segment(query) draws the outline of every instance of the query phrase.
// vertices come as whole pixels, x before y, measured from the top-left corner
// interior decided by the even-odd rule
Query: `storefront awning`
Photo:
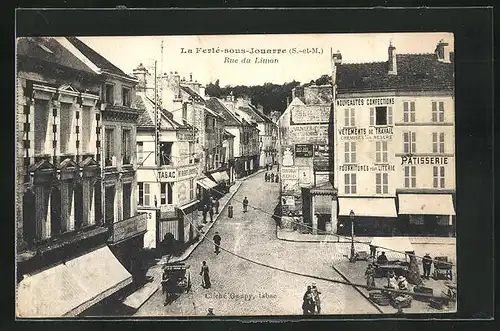
[[[339,216],[349,216],[351,209],[355,214],[355,216],[359,216],[368,217],[372,216],[375,217],[397,217],[395,202],[395,198],[356,198],[339,198]]]
[[[453,205],[452,196],[449,194],[401,194],[398,196],[399,202],[399,214],[422,215],[455,215],[455,210]]]
[[[222,172],[216,172],[211,174],[211,175],[215,181],[219,184],[225,181],[229,181],[229,178],[226,172],[224,171],[220,171]]]
[[[208,190],[213,188],[218,184],[206,177],[203,177],[197,181],[199,185]]]
[[[93,305],[131,283],[133,279],[131,275],[116,258],[107,246],[104,246],[84,255],[35,274],[25,275],[24,279],[19,283],[17,291],[17,317],[63,317],[76,316]]]

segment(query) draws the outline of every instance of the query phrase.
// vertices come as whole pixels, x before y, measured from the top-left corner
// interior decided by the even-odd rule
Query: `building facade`
[[[16,48],[17,53],[16,90],[16,173],[17,273],[18,285],[16,315],[22,317],[43,317],[76,316],[84,313],[87,309],[131,283],[134,277],[118,260],[106,244],[113,230],[105,219],[103,186],[107,178],[103,172],[103,159],[101,150],[103,119],[101,88],[106,79],[99,70],[82,57],[82,53],[73,46],[71,38],[18,38]],[[53,291],[57,286],[61,291]],[[102,268],[103,263],[108,267]]]
[[[351,210],[355,213],[355,234],[378,235],[454,235],[455,161],[453,64],[446,49],[446,43],[440,41],[434,54],[396,54],[393,44],[388,47],[388,61],[362,64],[340,64],[337,69],[338,91],[335,108],[335,186],[338,190],[339,230],[342,234],[350,232],[348,216]],[[356,81],[358,77],[364,77],[363,83]]]

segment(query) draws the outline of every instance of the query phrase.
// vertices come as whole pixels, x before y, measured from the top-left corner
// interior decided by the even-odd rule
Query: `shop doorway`
[[[326,227],[327,223],[331,221],[331,215],[327,214],[317,214],[317,218],[318,222],[317,226],[318,232],[319,234],[323,234],[326,233]]]

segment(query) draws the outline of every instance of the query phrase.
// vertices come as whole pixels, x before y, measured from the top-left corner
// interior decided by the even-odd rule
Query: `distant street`
[[[254,264],[223,251],[217,257],[212,243],[206,240],[197,247],[186,263],[191,264],[191,276],[193,284],[193,292],[182,295],[170,305],[163,306],[164,298],[160,289],[137,311],[136,316],[161,316],[206,315],[208,307],[213,307],[215,315],[301,315],[302,297],[308,285],[315,281],[321,293],[322,314],[376,314],[377,310],[353,288],[345,285],[316,280],[291,274]],[[279,184],[265,182],[263,172],[246,180],[234,196],[231,202],[234,207],[234,218],[228,219],[226,209],[208,235],[210,240],[217,230],[222,238],[221,246],[237,254],[265,264],[289,270],[339,280],[343,280],[332,268],[333,256],[339,255],[336,251],[336,244],[314,243],[300,243],[281,241],[276,238],[275,223],[271,215],[278,201]],[[206,261],[210,269],[212,288],[207,290],[201,287],[200,269],[202,261]],[[241,202],[246,195],[249,201],[248,213],[243,213]],[[253,209],[252,206],[268,212]]]

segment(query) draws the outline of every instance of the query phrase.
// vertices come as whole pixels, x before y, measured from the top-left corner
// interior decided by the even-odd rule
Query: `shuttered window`
[[[123,219],[127,219],[130,218],[131,214],[131,195],[132,191],[131,187],[131,183],[124,183],[123,186]]]
[[[99,225],[103,224],[102,223],[102,212],[101,191],[101,182],[98,181],[94,186],[94,195],[95,211],[94,209],[95,217],[95,223]]]

